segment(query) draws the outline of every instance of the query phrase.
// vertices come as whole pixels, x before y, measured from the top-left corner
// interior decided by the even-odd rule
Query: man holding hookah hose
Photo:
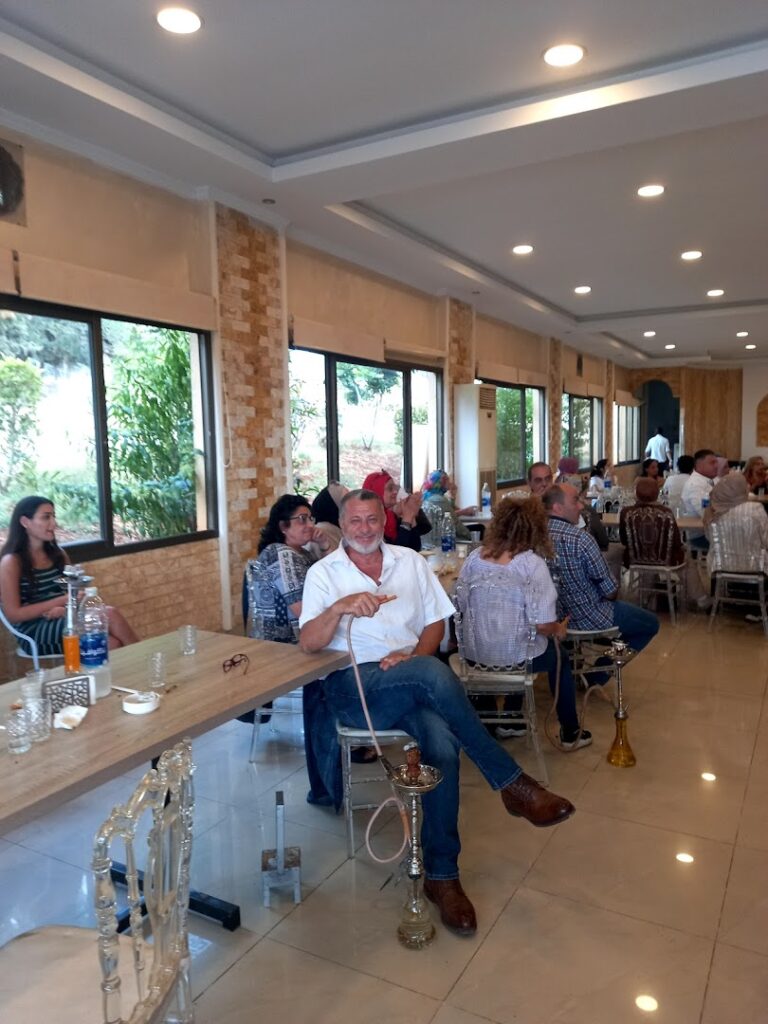
[[[461,748],[472,759],[493,789],[499,790],[506,811],[540,828],[558,824],[574,813],[574,805],[529,778],[511,756],[490,736],[476,714],[458,677],[435,656],[444,632],[444,620],[453,613],[453,606],[423,558],[412,550],[383,543],[385,513],[380,497],[368,490],[349,491],[340,504],[340,519],[343,541],[339,548],[308,570],[303,593],[300,645],[308,654],[325,649],[347,651],[347,624],[352,616],[351,641],[374,727],[403,729],[417,740],[425,761],[443,772],[443,782],[423,797],[422,841],[426,874],[425,893],[439,908],[443,924],[462,935],[471,935],[477,930],[475,911],[460,883],[458,865],[459,756]],[[352,667],[331,673],[324,681],[325,699],[342,725],[365,729],[366,725]]]

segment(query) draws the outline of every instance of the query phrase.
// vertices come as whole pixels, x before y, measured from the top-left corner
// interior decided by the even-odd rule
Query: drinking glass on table
[[[157,691],[161,691],[165,688],[166,678],[166,657],[164,652],[158,651],[153,653],[149,656],[148,663],[148,682],[151,689]]]
[[[195,626],[190,624],[179,627],[178,632],[180,649],[180,653],[185,656],[195,655],[197,647],[197,631]]]
[[[3,727],[5,731],[8,749],[9,753],[13,756],[28,752],[31,747],[31,739],[29,729],[29,717],[26,708],[11,706],[3,718]]]

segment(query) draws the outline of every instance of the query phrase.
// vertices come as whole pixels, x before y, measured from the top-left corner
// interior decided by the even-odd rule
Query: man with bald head
[[[616,581],[611,574],[594,539],[577,525],[583,505],[576,488],[568,483],[554,485],[544,493],[542,500],[549,516],[549,532],[555,551],[555,558],[551,565],[553,577],[557,577],[559,596],[558,615],[570,615],[569,627],[579,630],[604,630],[614,626],[618,627],[623,638],[635,652],[640,652],[652,639],[660,629],[658,619],[653,613],[617,599],[618,589]]]

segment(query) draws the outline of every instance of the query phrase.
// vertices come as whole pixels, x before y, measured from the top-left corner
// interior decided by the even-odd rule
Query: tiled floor
[[[193,976],[198,1024],[374,1022],[425,1024],[543,1024],[657,1020],[666,1024],[757,1024],[768,1020],[768,715],[765,703],[768,645],[760,629],[734,618],[708,636],[704,620],[692,614],[676,630],[666,624],[650,649],[625,671],[631,710],[629,734],[639,762],[634,769],[614,769],[604,761],[613,733],[612,707],[598,698],[590,704],[589,725],[596,739],[593,747],[569,755],[547,750],[552,787],[575,801],[577,816],[557,829],[539,831],[507,816],[472,764],[464,765],[462,797],[463,879],[480,917],[477,937],[461,940],[440,927],[433,946],[416,954],[399,947],[395,935],[403,888],[383,884],[390,873],[361,852],[353,862],[345,859],[343,820],[326,810],[307,805],[299,716],[280,716],[276,732],[263,727],[257,764],[248,765],[250,727],[233,722],[195,742],[197,795],[193,885],[241,904],[244,927],[233,934],[193,916]],[[91,923],[91,882],[87,869],[92,831],[114,802],[127,793],[138,773],[133,772],[0,839],[0,942],[41,923]],[[295,908],[287,894],[276,896],[269,911],[261,905],[258,865],[262,848],[274,846],[274,790],[285,792],[288,843],[302,846],[304,903]],[[398,826],[390,817],[378,828],[379,843],[394,848]],[[658,1009],[646,1013],[634,1003],[640,995],[654,997]],[[523,741],[507,741],[510,750],[531,766]],[[677,862],[677,853],[690,853],[693,863]],[[713,783],[700,778],[704,771],[717,774]]]

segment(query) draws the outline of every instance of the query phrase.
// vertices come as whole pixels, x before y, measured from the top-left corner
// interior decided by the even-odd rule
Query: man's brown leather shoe
[[[551,792],[525,773],[521,774],[515,781],[501,790],[502,801],[509,814],[523,817],[536,827],[547,827],[564,821],[574,813],[575,809],[570,801]]]
[[[466,895],[458,879],[444,880],[437,880],[425,879],[424,886],[425,895],[439,908],[442,922],[448,928],[462,935],[468,936],[476,933],[477,925],[474,907]]]

